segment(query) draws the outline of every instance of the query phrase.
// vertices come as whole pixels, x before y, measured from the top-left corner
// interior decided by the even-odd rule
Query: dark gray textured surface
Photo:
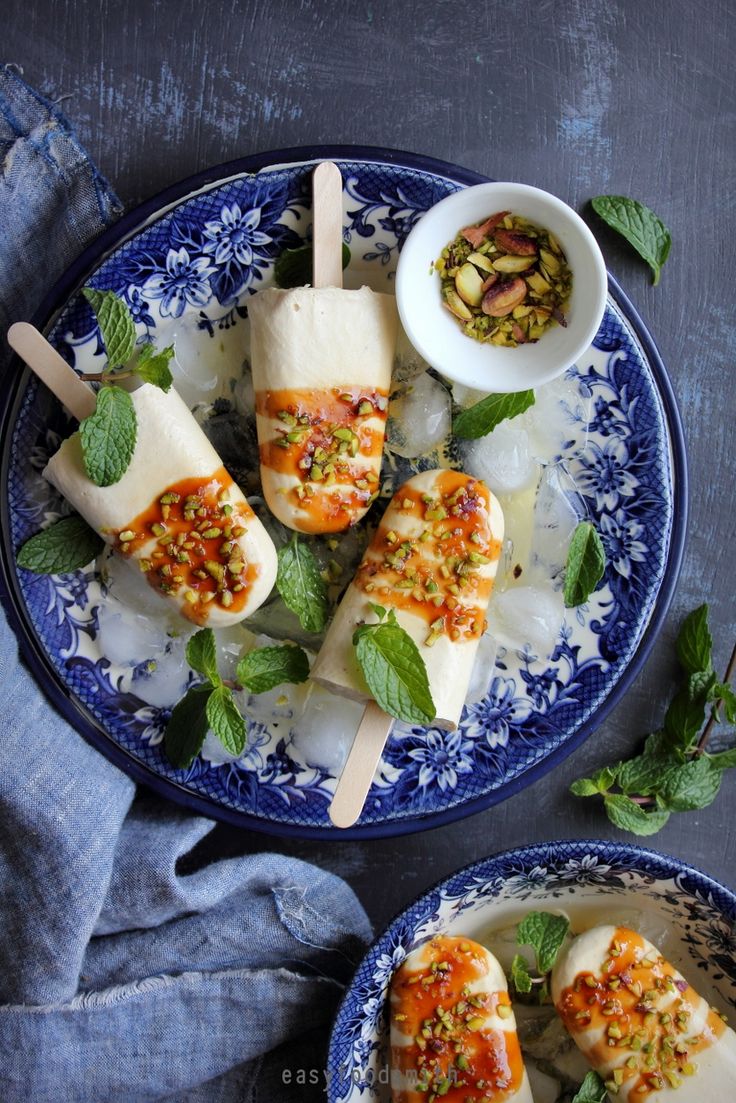
[[[128,207],[188,174],[225,160],[277,147],[323,142],[383,145],[440,157],[492,176],[525,181],[553,191],[587,216],[586,200],[599,193],[631,194],[653,207],[672,229],[674,244],[659,287],[653,289],[646,266],[591,216],[608,264],[652,330],[670,373],[685,425],[691,481],[691,514],[683,572],[666,626],[631,691],[593,737],[553,773],[499,807],[442,829],[383,842],[287,843],[220,826],[208,851],[225,854],[271,846],[342,873],[355,885],[377,928],[430,883],[461,865],[507,847],[556,838],[616,836],[598,804],[567,795],[570,780],[613,758],[631,753],[640,736],[658,725],[676,673],[672,642],[682,615],[703,600],[710,601],[717,667],[725,668],[736,633],[732,588],[734,559],[734,336],[732,264],[736,183],[736,105],[733,88],[734,7],[724,0],[694,5],[688,0],[501,0],[449,0],[358,3],[352,0],[242,2],[209,0],[6,0],[3,11],[5,59],[21,66],[29,82],[62,103],[87,148]],[[735,770],[714,805],[701,812],[677,815],[649,844],[687,860],[736,887]]]

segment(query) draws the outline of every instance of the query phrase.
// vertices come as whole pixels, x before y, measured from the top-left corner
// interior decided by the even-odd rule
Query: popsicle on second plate
[[[288,290],[268,289],[251,296],[248,303],[251,332],[251,353],[263,491],[269,508],[286,526],[307,533],[341,532],[362,519],[378,489],[398,319],[394,297],[364,288],[358,290],[300,287]]]
[[[496,499],[482,482],[454,469],[428,470],[412,477],[394,495],[356,573],[337,610],[310,675],[315,681],[337,694],[368,702],[371,698],[355,658],[352,637],[357,625],[378,620],[371,604],[394,609],[398,621],[416,643],[426,666],[436,712],[435,725],[452,731],[459,721],[478,644],[485,627],[486,610],[495,578],[503,537],[503,514]]]
[[[607,925],[595,927],[575,938],[558,959],[553,970],[551,990],[555,1006],[572,1037],[604,1081],[610,1094],[624,1103],[635,1103],[660,1090],[675,1103],[705,1103],[736,1098],[736,1034],[647,939],[626,928]]]
[[[66,440],[48,463],[43,474],[102,537],[120,554],[135,561],[153,588],[171,600],[188,620],[215,627],[236,623],[254,611],[267,598],[275,582],[277,561],[274,545],[183,400],[172,388],[168,393],[146,383],[130,393],[137,416],[137,439],[131,462],[120,480],[106,488],[95,485],[86,474],[78,432]]]
[[[467,938],[439,935],[411,952],[393,977],[391,987],[390,1072],[393,1103],[426,1103],[427,1099],[440,1097],[448,1103],[464,1103],[468,1100],[489,1101],[516,1100],[520,1103],[533,1103],[519,1043],[505,976],[496,958],[486,948]]]

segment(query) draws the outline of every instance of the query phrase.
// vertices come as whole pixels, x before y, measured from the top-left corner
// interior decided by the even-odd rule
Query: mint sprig
[[[569,608],[575,607],[586,602],[603,576],[605,569],[605,554],[600,536],[592,523],[584,521],[578,524],[574,532],[568,552],[563,595],[565,606]]]
[[[357,660],[371,694],[384,712],[409,724],[430,724],[436,715],[425,664],[414,641],[398,623],[393,609],[388,612],[380,606],[372,606],[379,618],[379,624],[363,624],[354,631],[353,640]]]
[[[518,996],[528,996],[533,994],[531,1000],[527,999],[521,1002],[540,1004],[546,1001],[549,993],[548,975],[552,969],[569,930],[569,921],[566,917],[552,913],[532,911],[527,914],[517,927],[517,943],[521,946],[530,945],[534,952],[536,967],[535,974],[530,973],[526,959],[520,953],[514,956],[511,969],[511,979],[513,987]]]
[[[132,355],[136,339],[135,324],[129,309],[123,300],[111,291],[102,291],[85,286],[83,293],[93,309],[97,320],[109,367],[113,368],[125,365]]]
[[[102,382],[102,386],[98,392],[96,411],[80,424],[80,436],[85,468],[90,479],[98,486],[109,486],[119,481],[129,466],[136,443],[137,420],[134,406],[129,394],[115,384],[122,379],[137,375],[143,380],[168,392],[173,382],[169,362],[174,354],[173,345],[157,353],[152,344],[146,343],[140,349],[136,360],[131,363],[136,341],[135,323],[127,304],[113,292],[84,287],[83,293],[95,311],[107,357],[107,366],[99,372],[83,374],[82,379]]]
[[[465,439],[475,439],[488,435],[501,421],[518,416],[534,404],[536,398],[532,389],[509,394],[491,394],[472,406],[461,411],[453,420],[453,435]]]
[[[279,549],[276,586],[287,607],[297,615],[303,628],[308,632],[319,633],[324,629],[327,619],[328,602],[326,588],[317,559],[311,549],[299,540],[296,532],[289,543]]]
[[[712,666],[712,638],[708,622],[708,606],[704,604],[689,614],[682,623],[675,647],[683,670],[683,679],[667,710],[662,729],[647,736],[641,753],[625,761],[606,766],[591,777],[577,779],[570,787],[572,794],[583,797],[602,795],[607,817],[615,826],[638,835],[653,835],[666,824],[671,813],[699,810],[710,805],[718,795],[724,770],[736,767],[736,748],[716,754],[707,753],[707,743],[713,726],[720,721],[721,711],[732,724],[736,716],[736,696],[730,683],[736,664],[736,646],[733,650],[724,679],[719,681]]]
[[[253,693],[259,693],[285,682],[302,683],[309,675],[308,658],[301,648],[290,644],[257,648],[247,653],[238,664],[236,682],[223,678],[218,670],[215,637],[212,629],[204,628],[196,632],[187,643],[186,657],[190,667],[205,678],[203,682],[191,687],[173,709],[165,732],[164,745],[168,760],[178,769],[188,768],[199,753],[210,728],[230,754],[241,755],[248,739],[246,721],[239,709],[233,693],[246,688]]]
[[[606,1103],[607,1095],[607,1089],[605,1083],[595,1071],[589,1071],[586,1075],[580,1088],[571,1101],[571,1103]]]
[[[284,250],[279,256],[275,262],[273,274],[276,286],[283,289],[307,285],[313,283],[313,247],[311,242],[298,247]],[[347,244],[342,243],[342,269],[346,269],[350,261],[351,253]]]
[[[80,435],[85,469],[89,478],[98,486],[103,487],[112,485],[121,479],[128,467],[135,448],[137,433],[137,423],[135,411],[130,394],[115,385],[103,386],[98,393],[95,412],[80,423]]]
[[[31,537],[21,548],[17,556],[18,566],[38,574],[58,574],[71,572],[88,565],[97,557],[104,547],[104,541],[79,515],[75,514],[61,520]]]
[[[623,236],[649,265],[653,273],[653,284],[658,285],[662,267],[668,258],[671,246],[671,234],[667,227],[653,211],[639,201],[624,196],[610,195],[595,196],[591,201],[594,210],[610,227]]]

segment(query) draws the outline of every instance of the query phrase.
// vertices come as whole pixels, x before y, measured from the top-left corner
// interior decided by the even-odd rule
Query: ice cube
[[[425,372],[414,379],[390,402],[387,430],[387,448],[396,454],[405,458],[414,458],[433,450],[443,442],[451,431],[451,401],[449,392],[437,379]]]
[[[300,757],[310,766],[322,768],[336,775],[342,770],[362,717],[365,707],[362,703],[334,695],[314,683],[308,683],[310,689],[304,700],[302,713],[294,718],[292,742]]]
[[[532,538],[532,561],[540,566],[549,577],[559,574],[565,566],[571,539],[579,521],[585,518],[587,512],[584,501],[578,492],[572,479],[561,464],[545,467],[541,477],[534,510],[534,530]]]
[[[393,378],[395,383],[400,384],[408,382],[425,371],[429,366],[413,347],[408,338],[401,324],[398,331],[395,359],[393,370]]]
[[[587,427],[590,417],[591,397],[582,395],[577,378],[564,376],[535,389],[535,402],[518,420],[519,425],[528,431],[532,453],[544,463],[555,462],[563,452],[572,450],[577,451],[585,446],[587,438]]]
[[[527,645],[538,658],[548,658],[554,648],[564,622],[565,610],[561,591],[555,591],[551,584],[541,577],[537,577],[532,584],[511,586],[503,592],[494,594],[488,612],[489,629],[496,638],[497,642],[509,649],[519,651]]]
[[[142,701],[156,708],[172,708],[184,695],[190,682],[190,670],[185,655],[186,640],[180,637],[168,641],[165,649],[153,658],[146,667],[138,667],[134,673],[131,689]]]
[[[485,633],[480,639],[465,700],[465,704],[469,706],[485,699],[488,694],[494,670],[497,650],[497,644],[495,638],[489,633]]]
[[[539,466],[532,452],[527,432],[517,424],[518,419],[503,421],[489,434],[476,440],[462,441],[463,470],[472,475],[485,481],[492,491],[498,495],[520,491],[536,482],[539,472]]]

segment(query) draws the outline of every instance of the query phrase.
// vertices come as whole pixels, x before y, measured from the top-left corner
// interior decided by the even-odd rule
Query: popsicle
[[[459,722],[478,645],[485,626],[486,610],[495,578],[503,537],[503,515],[498,502],[483,483],[457,470],[428,470],[412,477],[395,493],[352,581],[340,603],[312,670],[311,678],[332,692],[367,703],[366,711],[333,798],[329,814],[337,826],[348,826],[360,811],[392,722],[373,702],[357,662],[351,638],[357,625],[378,620],[372,604],[393,609],[398,621],[416,643],[425,664],[436,714],[432,724],[451,731]]]
[[[341,262],[342,180],[337,166],[326,161],[314,171],[314,286],[283,290],[272,288],[253,294],[248,302],[251,333],[251,355],[263,491],[270,510],[288,527],[307,533],[342,532],[362,519],[378,491],[398,318],[394,297],[368,289],[343,290]]]
[[[234,624],[256,609],[268,596],[276,579],[277,555],[271,539],[182,399],[173,388],[167,393],[147,383],[130,393],[137,416],[137,439],[131,462],[119,482],[100,488],[87,477],[78,432],[63,442],[42,473],[118,554],[135,561],[153,588],[174,603],[179,612],[193,623],[215,627]],[[35,329],[19,322],[9,330],[9,342],[32,368],[43,366],[45,381],[80,420],[94,410],[94,394]]]
[[[464,1103],[468,1100],[488,1101],[515,1100],[519,1103],[534,1103],[523,1062],[505,976],[496,958],[484,947],[469,939],[443,935],[437,936],[411,952],[392,978],[390,997],[390,1077],[393,1103],[426,1103],[426,1099],[441,1097],[449,1103]]]
[[[551,992],[556,1008],[572,1037],[604,1081],[610,1093],[624,1103],[645,1100],[651,1093],[661,1091],[678,1103],[696,1103],[733,1098],[736,1093],[736,1034],[647,939],[628,929],[605,924],[579,935],[558,959],[552,974]]]

